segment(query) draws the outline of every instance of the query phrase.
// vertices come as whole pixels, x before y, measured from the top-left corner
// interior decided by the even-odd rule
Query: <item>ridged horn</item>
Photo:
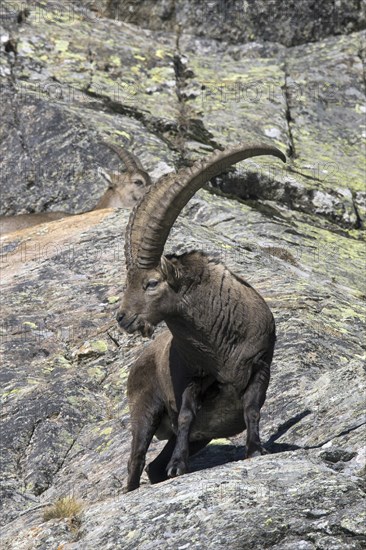
[[[134,172],[141,171],[145,172],[141,163],[139,159],[134,155],[125,149],[117,145],[110,143],[105,142],[105,144],[109,149],[113,150],[124,163],[128,172]]]
[[[254,145],[241,144],[222,151],[216,151],[211,155],[194,163],[192,167],[174,174],[169,174],[159,179],[155,184],[150,187],[132,212],[126,230],[125,255],[128,270],[133,265],[142,269],[149,269],[158,266],[163,252],[164,246],[172,226],[182,209],[190,199],[207,181],[228,169],[231,165],[246,159],[262,155],[272,155],[286,162],[286,157],[279,149],[264,144]]]

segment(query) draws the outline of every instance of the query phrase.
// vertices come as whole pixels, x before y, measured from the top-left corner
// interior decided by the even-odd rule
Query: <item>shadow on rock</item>
[[[245,458],[245,445],[236,445],[216,443],[212,443],[198,453],[190,459],[190,471],[192,472],[218,466],[230,462],[241,460]],[[281,443],[274,442],[286,433],[289,429],[311,413],[308,408],[302,412],[294,416],[279,426],[277,430],[268,440],[264,446],[269,453],[277,454],[282,452],[291,451],[304,448],[295,444]]]
[[[214,443],[209,445],[191,458],[190,459],[190,466],[189,471],[192,472],[206,469],[225,464],[226,463],[241,460],[245,458],[245,446],[243,445],[238,446],[233,444],[226,444]]]

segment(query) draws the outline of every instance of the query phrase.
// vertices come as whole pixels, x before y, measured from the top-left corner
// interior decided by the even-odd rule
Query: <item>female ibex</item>
[[[124,163],[126,168],[126,173],[110,174],[108,188],[96,205],[93,210],[108,208],[131,207],[135,205],[151,182],[149,175],[143,168],[138,158],[126,150],[114,144],[104,143],[115,152]],[[49,212],[22,214],[11,216],[0,216],[0,235],[4,235],[12,232],[74,215],[69,213],[57,211],[55,212]]]
[[[132,447],[128,467],[127,491],[138,488],[147,450],[153,435],[168,441],[161,453],[147,468],[150,481],[154,483],[186,472],[188,457],[208,443],[212,438],[229,437],[247,429],[246,456],[251,457],[264,453],[259,436],[260,411],[265,399],[275,341],[275,325],[272,313],[260,295],[247,283],[216,260],[200,252],[163,256],[163,249],[172,225],[186,203],[205,182],[241,160],[260,155],[273,155],[285,162],[286,158],[277,148],[265,145],[240,145],[221,152],[217,151],[206,160],[196,162],[190,169],[163,177],[149,189],[132,212],[126,232],[127,287],[117,317],[119,325],[129,333],[137,331],[149,337],[158,323],[165,321],[169,329],[158,336],[143,352],[131,369],[127,386],[132,428]]]

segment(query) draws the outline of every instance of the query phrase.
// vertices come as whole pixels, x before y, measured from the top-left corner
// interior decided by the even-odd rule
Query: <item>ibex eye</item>
[[[147,289],[151,289],[156,287],[159,283],[159,281],[157,280],[151,280],[147,283],[146,287]]]
[[[143,186],[144,184],[143,180],[139,179],[137,179],[134,181],[135,185],[139,186]]]

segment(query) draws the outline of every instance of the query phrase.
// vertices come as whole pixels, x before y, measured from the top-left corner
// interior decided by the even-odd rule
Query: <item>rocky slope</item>
[[[91,12],[81,1],[67,11],[47,2],[30,4],[30,11],[14,12],[14,4],[4,3],[1,24],[1,155],[1,214],[62,209],[79,215],[9,235],[1,239],[1,396],[2,526],[0,540],[4,549],[189,548],[363,549],[365,542],[364,522],[365,428],[364,409],[365,303],[364,284],[365,248],[363,227],[365,216],[364,160],[359,145],[365,114],[364,32],[351,26],[344,15],[332,33],[356,31],[339,37],[303,32],[302,39],[295,27],[270,37],[256,35],[256,43],[229,36],[231,44],[191,26],[189,35],[172,24],[174,13],[167,8],[166,23],[145,31],[143,18],[130,22],[108,19],[101,8],[112,9],[112,1]],[[289,163],[285,170],[279,161],[244,163],[213,181],[190,202],[179,219],[167,244],[168,251],[200,248],[219,255],[230,268],[253,284],[267,299],[277,320],[278,338],[271,383],[261,421],[262,439],[271,454],[243,462],[243,435],[229,440],[216,440],[191,460],[191,473],[152,487],[144,480],[141,490],[123,495],[130,438],[125,385],[131,363],[148,340],[119,333],[113,319],[125,283],[124,230],[130,212],[107,210],[82,214],[96,203],[106,184],[102,173],[123,168],[101,141],[112,140],[131,148],[156,178],[212,150],[240,140],[273,142],[288,153]],[[44,508],[62,497],[73,497],[84,506],[78,518],[44,520]],[[152,443],[149,460],[157,453],[162,443]],[[220,196],[224,191],[243,200]]]

